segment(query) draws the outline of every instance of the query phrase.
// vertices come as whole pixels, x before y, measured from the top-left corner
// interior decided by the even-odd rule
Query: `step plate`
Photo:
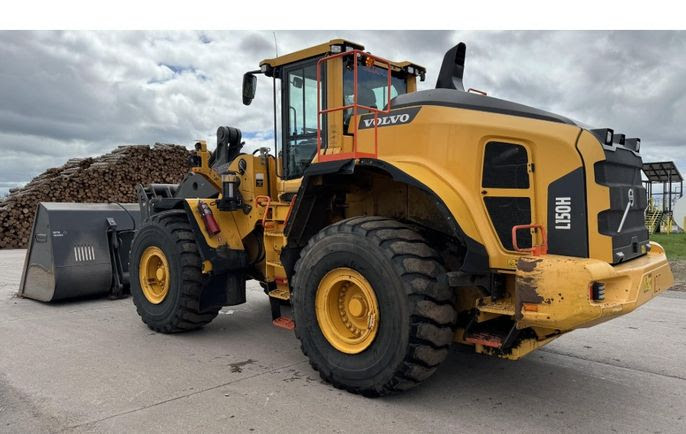
[[[272,321],[273,325],[276,327],[292,331],[295,327],[294,321],[290,318],[285,316],[280,316]]]
[[[269,296],[275,298],[282,300],[286,300],[286,301],[290,300],[290,291],[286,288],[277,288],[275,289],[274,289],[269,292]]]
[[[466,337],[465,341],[469,343],[478,344],[488,347],[495,348],[500,348],[502,345],[502,339],[498,336],[491,335],[486,333],[475,333]]]

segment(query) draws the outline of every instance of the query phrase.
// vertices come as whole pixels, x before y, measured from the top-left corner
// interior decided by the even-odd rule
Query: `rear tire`
[[[219,308],[212,308],[208,311],[200,312],[199,302],[203,287],[202,282],[202,261],[197,248],[192,228],[186,216],[179,213],[157,215],[137,232],[132,244],[130,256],[131,260],[130,269],[131,292],[137,312],[145,324],[153,330],[163,333],[175,333],[197,329],[209,323],[217,316]],[[141,282],[140,272],[146,251],[155,251],[155,247],[161,251],[168,264],[168,290],[162,299],[151,297],[149,289],[147,297],[143,289],[145,282]]]
[[[295,267],[292,295],[296,336],[301,340],[301,347],[314,369],[319,371],[322,378],[337,387],[368,396],[377,396],[411,388],[432,375],[446,356],[453,339],[453,328],[456,318],[453,291],[438,279],[445,271],[437,252],[428,245],[422,236],[407,225],[385,217],[355,217],[326,227],[309,241]],[[330,279],[332,270],[352,269],[364,278],[354,280],[369,282],[378,303],[378,327],[372,342],[355,354],[335,349],[334,344],[341,348],[340,343],[326,337],[317,315],[323,315],[317,309],[317,293]],[[327,334],[331,336],[331,328],[322,322]]]

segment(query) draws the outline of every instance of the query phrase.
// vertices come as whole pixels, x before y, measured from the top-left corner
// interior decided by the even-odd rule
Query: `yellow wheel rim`
[[[139,280],[144,295],[149,302],[153,304],[159,304],[165,299],[169,291],[170,283],[170,268],[166,256],[160,248],[153,246],[145,248],[139,263]]]
[[[315,300],[315,307],[318,324],[324,336],[332,346],[343,353],[356,354],[365,350],[373,342],[378,329],[379,309],[375,293],[368,281],[358,272],[348,267],[341,267],[328,272],[321,281],[317,289]]]

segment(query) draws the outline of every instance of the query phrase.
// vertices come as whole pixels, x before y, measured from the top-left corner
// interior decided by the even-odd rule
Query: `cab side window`
[[[380,110],[385,109],[389,101],[388,88],[387,69],[375,66],[358,65],[358,104],[374,108]],[[344,105],[349,105],[354,103],[354,78],[353,65],[347,63],[344,67]],[[406,78],[400,76],[394,73],[391,79],[390,100],[401,94],[407,93],[407,85]],[[352,134],[353,129],[349,125],[353,112],[352,108],[344,110],[344,130],[345,134]],[[357,114],[363,114],[369,111],[365,109],[359,109]]]
[[[287,179],[300,178],[316,153],[317,127],[317,95],[316,64],[311,62],[300,66],[295,66],[285,71],[286,89],[287,89],[284,107],[284,118],[288,120],[283,124],[284,132],[284,174]]]

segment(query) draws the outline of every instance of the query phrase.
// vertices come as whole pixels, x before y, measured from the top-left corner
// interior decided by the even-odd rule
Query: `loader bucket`
[[[26,257],[18,296],[46,302],[79,297],[103,295],[121,296],[128,288],[128,257],[131,241],[140,222],[139,204],[125,204],[39,203],[35,217],[30,242]]]

